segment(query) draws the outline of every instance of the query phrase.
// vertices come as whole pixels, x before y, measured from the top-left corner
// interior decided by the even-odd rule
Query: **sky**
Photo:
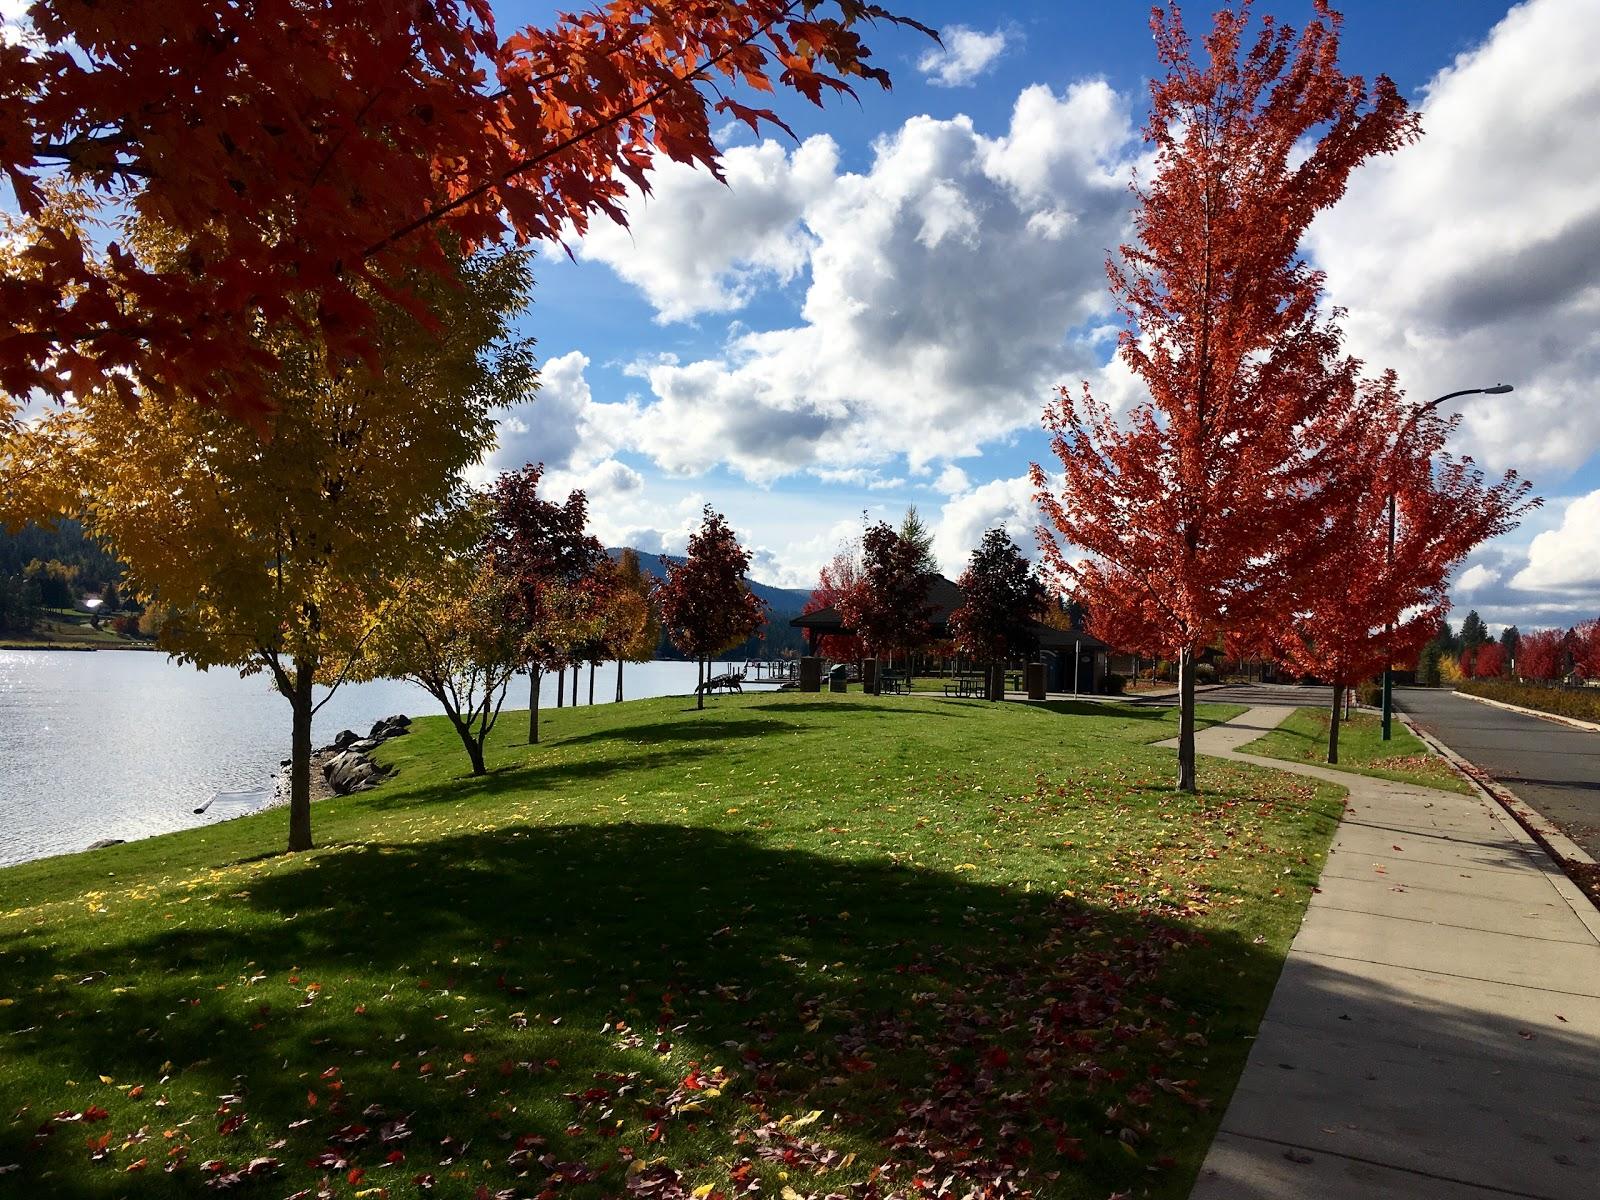
[[[723,510],[754,552],[754,578],[802,588],[866,518],[896,521],[914,503],[931,525],[943,570],[955,576],[986,528],[1002,523],[1030,553],[1038,519],[1026,478],[1029,462],[1051,463],[1039,416],[1057,386],[1087,381],[1101,396],[1127,406],[1138,391],[1118,362],[1103,260],[1126,236],[1155,52],[1140,0],[893,0],[889,6],[943,30],[943,49],[913,31],[880,28],[866,37],[896,85],[816,109],[792,96],[775,104],[797,135],[756,138],[740,125],[722,130],[728,184],[668,163],[655,175],[653,196],[632,200],[629,229],[606,224],[540,253],[535,298],[520,326],[538,342],[543,384],[535,399],[503,414],[490,470],[544,461],[551,490],[587,489],[596,530],[607,544],[679,552],[704,503]],[[1600,612],[1600,268],[1600,4],[1593,0],[1344,0],[1344,69],[1390,76],[1423,116],[1422,141],[1360,170],[1343,200],[1314,224],[1304,251],[1326,274],[1328,303],[1342,307],[1349,348],[1375,372],[1393,367],[1413,401],[1506,381],[1513,394],[1464,399],[1456,449],[1493,473],[1516,469],[1545,501],[1515,532],[1474,552],[1453,581],[1454,621],[1475,607],[1492,626],[1566,624]],[[501,31],[549,20],[557,6],[535,0],[494,0]],[[1298,25],[1311,13],[1310,0],[1257,0],[1257,10]],[[1209,6],[1189,4],[1191,25],[1209,22]]]

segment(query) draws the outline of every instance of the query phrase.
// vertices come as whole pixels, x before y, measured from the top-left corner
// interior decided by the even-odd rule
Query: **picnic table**
[[[910,687],[910,679],[907,673],[886,670],[881,672],[879,676],[879,693],[888,692],[901,695]]]
[[[944,681],[944,692],[945,696],[970,697],[974,696],[981,697],[987,694],[985,676],[978,674],[961,674]]]

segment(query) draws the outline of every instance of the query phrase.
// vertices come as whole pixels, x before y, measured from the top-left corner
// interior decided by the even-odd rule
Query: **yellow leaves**
[[[817,1122],[823,1115],[822,1110],[812,1110],[804,1115],[791,1120],[786,1116],[780,1119],[778,1123],[780,1127],[785,1127],[786,1121],[788,1130],[793,1131],[807,1127]]]

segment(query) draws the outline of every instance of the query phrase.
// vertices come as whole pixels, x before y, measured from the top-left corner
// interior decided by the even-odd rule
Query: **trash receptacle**
[[[829,673],[830,692],[843,693],[847,691],[848,667],[842,663],[832,667]]]

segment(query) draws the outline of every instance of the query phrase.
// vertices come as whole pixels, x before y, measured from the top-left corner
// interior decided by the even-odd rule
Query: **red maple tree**
[[[723,515],[706,505],[701,526],[689,539],[684,563],[666,562],[666,577],[656,588],[655,599],[671,643],[681,652],[696,660],[698,669],[697,708],[704,708],[705,670],[711,656],[760,632],[765,619],[767,606],[750,590],[746,577],[750,557]]]
[[[950,625],[956,650],[981,664],[1001,664],[1032,649],[1034,625],[1046,603],[1046,592],[1033,567],[1002,528],[988,529],[958,582],[964,597],[963,605],[951,614]],[[990,689],[990,699],[1003,698]]]
[[[25,268],[0,277],[0,306],[10,325],[0,339],[0,390],[63,397],[99,384],[191,393],[258,420],[266,403],[258,381],[274,364],[258,337],[261,327],[316,326],[334,357],[375,358],[373,295],[421,307],[406,282],[417,271],[454,278],[449,252],[500,240],[559,240],[600,214],[619,220],[627,184],[646,190],[658,154],[720,173],[713,117],[782,126],[778,116],[725,94],[733,86],[766,93],[782,86],[817,104],[863,80],[889,86],[858,31],[875,20],[926,28],[862,0],[727,0],[717,3],[616,0],[503,35],[486,0],[254,0],[246,5],[214,0],[33,0],[24,39],[0,41],[0,167],[31,226]],[[178,245],[163,263],[143,261],[117,227],[131,221],[155,223]],[[112,223],[109,245],[67,215],[84,207]]]
[[[1515,671],[1519,678],[1538,681],[1552,681],[1562,678],[1566,672],[1567,652],[1567,633],[1558,629],[1543,629],[1522,636],[1515,660]]]
[[[538,495],[544,465],[527,464],[519,470],[500,474],[491,491],[493,510],[487,546],[495,573],[506,581],[509,600],[507,619],[522,631],[530,681],[529,743],[539,742],[539,695],[543,671],[563,671],[597,631],[605,613],[609,562],[599,541],[587,532],[587,500],[584,491],[574,490],[562,504]]]
[[[1585,679],[1600,679],[1600,619],[1592,619],[1578,624],[1569,632],[1567,643],[1572,657],[1575,670]]]
[[[1391,374],[1366,387],[1365,423],[1351,434],[1357,440],[1339,464],[1367,483],[1337,488],[1321,515],[1317,569],[1299,576],[1300,586],[1289,617],[1266,630],[1262,647],[1297,672],[1319,678],[1333,687],[1326,762],[1338,763],[1340,716],[1345,688],[1382,670],[1388,663],[1409,661],[1437,634],[1449,607],[1448,581],[1474,547],[1513,528],[1519,515],[1540,502],[1528,499],[1529,484],[1510,472],[1491,485],[1469,459],[1458,459],[1442,450],[1459,418],[1443,419],[1430,409],[1407,409]],[[1396,517],[1391,551],[1389,521],[1391,493]]]
[[[867,529],[862,538],[863,559],[860,584],[842,598],[841,616],[871,654],[892,658],[897,653],[909,654],[929,642],[933,609],[926,599],[931,578],[924,548],[912,539],[904,538],[886,523],[880,521]]]
[[[802,609],[802,616],[831,608],[842,613],[862,579],[862,569],[857,545],[840,547],[829,563],[821,568],[817,584]],[[820,638],[817,647],[824,656],[836,662],[858,660],[864,656],[865,648],[860,638],[852,634],[829,634]]]
[[[1504,647],[1498,642],[1491,641],[1464,651],[1461,657],[1460,664],[1464,675],[1471,679],[1499,679],[1507,672],[1507,657]]]
[[[1196,650],[1227,630],[1262,628],[1280,608],[1295,578],[1313,566],[1307,537],[1325,500],[1318,492],[1351,421],[1357,365],[1343,354],[1339,329],[1320,312],[1321,276],[1300,257],[1299,242],[1313,218],[1340,198],[1350,174],[1366,159],[1398,149],[1418,135],[1418,124],[1390,80],[1346,76],[1338,67],[1340,18],[1318,0],[1315,17],[1300,33],[1264,17],[1253,34],[1248,2],[1222,9],[1204,43],[1206,64],[1197,63],[1176,6],[1155,10],[1152,25],[1165,76],[1154,81],[1146,138],[1155,149],[1153,176],[1137,189],[1136,242],[1107,265],[1113,294],[1126,321],[1118,352],[1150,394],[1122,420],[1084,386],[1081,396],[1064,387],[1044,418],[1064,474],[1058,491],[1036,463],[1031,474],[1050,529],[1040,530],[1047,561],[1092,603],[1091,629],[1111,644],[1177,659],[1180,665],[1179,788],[1195,790],[1193,665]],[[1089,554],[1071,561],[1055,536]]]

